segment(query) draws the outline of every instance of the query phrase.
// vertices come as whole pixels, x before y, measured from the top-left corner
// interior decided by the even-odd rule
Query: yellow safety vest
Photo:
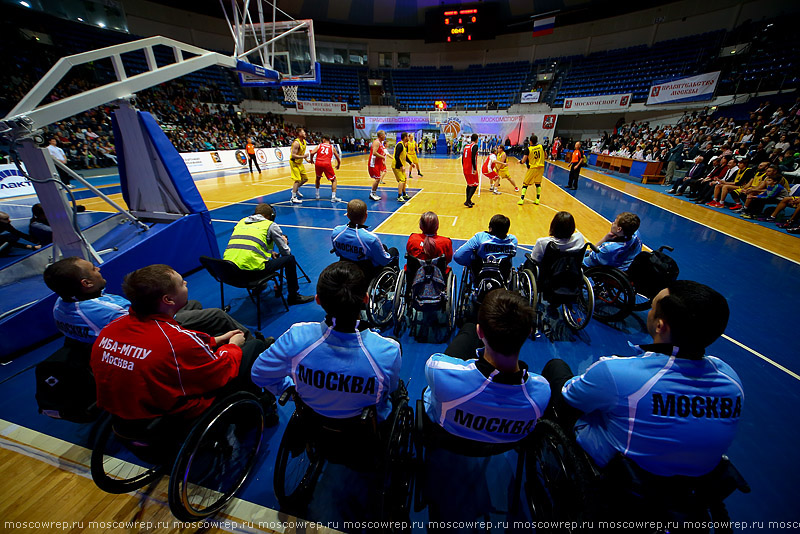
[[[272,258],[274,242],[267,240],[268,231],[273,222],[267,219],[252,222],[248,222],[250,216],[237,222],[222,259],[231,261],[243,270],[260,270]]]

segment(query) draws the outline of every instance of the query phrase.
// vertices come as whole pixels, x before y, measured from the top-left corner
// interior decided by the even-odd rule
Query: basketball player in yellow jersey
[[[531,184],[535,184],[536,188],[536,196],[533,203],[537,205],[540,203],[541,186],[544,170],[545,154],[542,146],[538,142],[538,138],[535,134],[530,137],[530,144],[520,164],[529,163],[529,168],[524,179],[521,197],[517,205],[523,205],[525,196],[527,189]]]
[[[418,176],[422,177],[420,170],[417,153],[417,144],[413,133],[408,133],[407,152],[407,156],[412,165],[408,170],[408,177],[411,178],[411,173],[414,167],[416,167]]]
[[[298,130],[298,138],[292,143],[290,157],[290,164],[291,176],[293,180],[291,204],[302,204],[302,195],[298,189],[309,180],[304,167],[304,160],[311,162],[310,155],[306,156],[306,134],[303,128]]]
[[[514,181],[511,177],[509,172],[507,160],[507,155],[502,145],[498,145],[497,149],[495,165],[495,170],[498,176],[495,187],[498,192],[499,190],[500,179],[506,178],[513,186],[515,191],[519,191],[519,189]]]

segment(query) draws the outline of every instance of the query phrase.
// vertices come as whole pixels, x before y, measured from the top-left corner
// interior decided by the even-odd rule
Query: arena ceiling
[[[369,38],[406,39],[420,39],[424,37],[425,12],[432,8],[473,3],[468,1],[436,0],[278,0],[277,7],[296,19],[313,19],[316,34]],[[650,0],[644,3],[615,0],[489,0],[481,3],[497,7],[498,33],[512,33],[532,30],[533,20],[539,16],[556,16],[556,26],[562,26],[619,15],[674,2],[675,0]],[[216,17],[222,17],[222,10],[218,1],[176,0],[150,0],[160,4]],[[223,0],[228,6],[229,0]]]

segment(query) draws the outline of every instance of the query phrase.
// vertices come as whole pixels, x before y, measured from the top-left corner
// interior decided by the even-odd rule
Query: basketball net
[[[287,102],[297,102],[298,96],[298,86],[294,85],[283,85],[282,87],[284,95],[284,100]]]

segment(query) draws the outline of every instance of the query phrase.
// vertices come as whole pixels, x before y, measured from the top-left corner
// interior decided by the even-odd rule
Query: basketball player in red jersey
[[[382,198],[377,194],[377,189],[386,170],[385,160],[387,156],[385,149],[384,143],[386,136],[385,131],[379,130],[377,133],[377,138],[373,141],[368,162],[368,171],[370,176],[373,180],[372,190],[368,198],[374,201],[378,201]]]
[[[462,167],[464,176],[467,183],[466,192],[466,201],[464,205],[469,208],[473,208],[474,204],[471,200],[479,184],[479,169],[477,163],[478,149],[477,145],[478,135],[474,132],[471,137],[471,143],[464,147],[462,153]]]
[[[316,189],[316,199],[320,199],[320,184],[323,173],[331,183],[331,202],[338,202],[342,200],[336,196],[337,180],[334,169],[332,165],[332,157],[337,160],[336,169],[340,169],[341,159],[336,149],[330,142],[330,136],[322,135],[322,142],[316,148],[311,151],[310,155],[315,158],[315,169],[316,179],[315,183]]]
[[[497,148],[493,147],[485,159],[482,166],[482,172],[489,180],[490,186],[489,190],[495,194],[501,194],[498,188],[500,178],[495,169],[496,154]]]

